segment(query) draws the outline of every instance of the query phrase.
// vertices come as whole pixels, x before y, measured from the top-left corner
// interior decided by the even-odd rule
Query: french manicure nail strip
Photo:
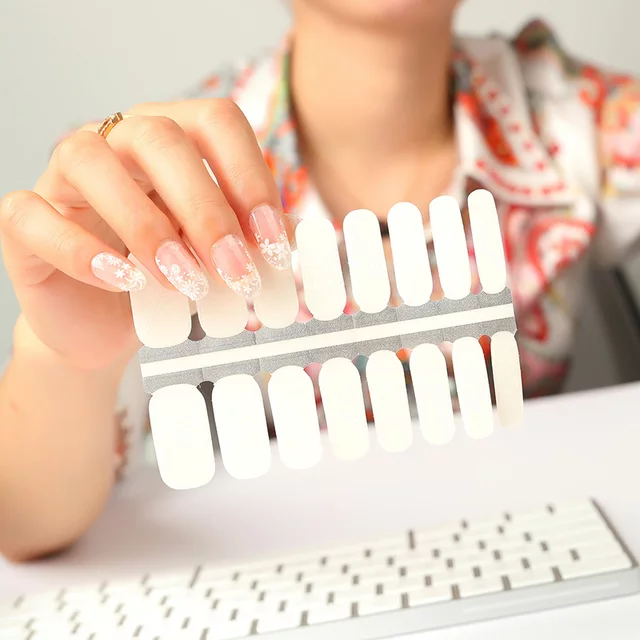
[[[206,275],[199,267],[195,259],[183,245],[176,241],[168,241],[158,248],[155,260],[159,269],[171,284],[182,294],[195,301],[201,299],[208,293],[209,287]]]
[[[253,298],[259,293],[261,286],[261,279],[255,264],[251,258],[242,240],[235,235],[229,234],[216,242],[211,249],[211,258],[216,267],[218,273],[225,283],[236,293],[246,298]]]
[[[272,207],[268,205],[261,205],[252,211],[249,221],[251,230],[255,237],[260,251],[266,262],[275,268],[281,270],[288,269],[291,265],[291,247],[280,214]]]
[[[119,257],[109,253],[104,252],[95,256],[91,262],[91,268],[94,275],[100,280],[123,291],[129,292],[142,290],[146,285],[146,279],[143,273],[129,262]]]

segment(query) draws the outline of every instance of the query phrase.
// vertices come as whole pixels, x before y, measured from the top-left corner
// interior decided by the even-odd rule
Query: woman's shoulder
[[[640,105],[640,82],[633,75],[614,71],[582,59],[565,48],[559,35],[543,20],[534,20],[521,29],[509,43],[521,66],[526,89],[531,93],[542,97],[558,99],[575,97],[594,111],[599,121],[606,116],[605,111],[621,101]]]

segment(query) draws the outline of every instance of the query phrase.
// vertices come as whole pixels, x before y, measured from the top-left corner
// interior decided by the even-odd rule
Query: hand
[[[276,268],[289,268],[290,250],[284,225],[279,192],[251,128],[240,109],[231,101],[217,99],[137,106],[108,134],[108,141],[96,133],[99,124],[91,124],[62,141],[33,191],[9,193],[0,204],[0,229],[4,259],[28,325],[40,341],[75,366],[85,369],[99,368],[135,352],[139,345],[133,329],[128,295],[122,292],[145,287],[145,276],[127,258],[129,251],[163,286],[174,287],[195,301],[206,293],[209,284],[189,249],[193,250],[210,274],[217,273],[228,286],[249,298],[257,294],[261,281],[247,249],[249,243],[279,242],[277,255],[262,254]],[[206,159],[216,177],[217,186],[201,160]]]

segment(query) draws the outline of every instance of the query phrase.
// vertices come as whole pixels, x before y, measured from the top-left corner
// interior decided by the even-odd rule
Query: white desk
[[[592,497],[599,501],[636,556],[640,558],[640,384],[528,403],[525,428],[499,431],[485,441],[470,441],[461,431],[453,443],[441,448],[429,447],[419,439],[405,454],[389,455],[374,447],[365,459],[355,463],[339,463],[327,452],[322,463],[308,472],[287,471],[275,458],[271,472],[260,480],[240,482],[226,477],[220,464],[215,480],[207,488],[185,493],[173,492],[162,485],[155,470],[146,470],[117,490],[106,512],[85,539],[69,553],[54,560],[23,567],[11,567],[0,562],[0,600],[24,592],[118,576],[146,569],[169,568],[204,560],[226,562],[329,544],[355,541],[401,530],[412,525],[435,524],[466,516],[489,516],[504,509],[523,509],[545,503]],[[584,640],[636,640],[640,635],[640,596],[474,625],[473,639],[565,640],[569,637]],[[469,639],[469,626],[422,634],[430,640]]]

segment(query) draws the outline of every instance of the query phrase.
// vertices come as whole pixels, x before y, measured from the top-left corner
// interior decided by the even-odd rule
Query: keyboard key
[[[551,547],[555,549],[585,548],[610,544],[617,543],[616,537],[611,533],[605,530],[575,533],[571,536],[561,537],[548,537],[545,541]]]
[[[413,577],[423,578],[427,575],[433,578],[442,575],[448,575],[450,570],[441,559],[440,561],[431,563],[426,563],[409,566],[404,567],[406,576]]]
[[[496,535],[498,526],[507,526],[508,524],[504,518],[492,518],[494,519],[489,519],[469,522],[467,527],[464,531],[464,535],[471,534],[478,535],[483,534],[488,535],[486,534]]]
[[[603,528],[601,523],[593,523],[588,526],[574,527],[563,527],[545,530],[539,530],[537,535],[538,539],[547,541],[551,545],[573,540],[588,540],[609,533]]]
[[[18,613],[43,613],[53,611],[57,611],[60,604],[58,597],[62,591],[60,590],[46,592],[41,594],[35,594],[22,597],[15,601],[14,608]]]
[[[354,585],[351,588],[340,590],[333,592],[333,602],[338,603],[350,603],[358,601],[362,598],[372,597],[376,592],[374,588],[370,585],[366,586]]]
[[[597,545],[589,546],[577,546],[570,550],[571,551],[576,550],[580,558],[584,560],[594,560],[598,558],[611,557],[622,555],[626,555],[625,551],[619,543],[615,540],[611,540],[611,541]]]
[[[291,591],[299,589],[304,582],[305,581],[299,581],[292,577],[284,577],[279,579],[276,577],[272,578],[264,578],[255,581],[255,587],[250,590],[256,592],[265,591]],[[312,579],[317,579],[321,576],[313,575]]]
[[[197,585],[210,584],[208,585],[225,584],[234,581],[240,572],[226,568],[203,568],[199,573],[197,580]]]
[[[524,558],[528,557],[532,554],[539,552],[539,548],[536,548],[535,545],[531,544],[507,545],[503,547],[499,542],[491,547],[492,551],[498,550],[503,560]]]
[[[541,568],[534,568],[518,572],[509,573],[508,575],[512,589],[555,582],[555,578],[552,569],[547,567],[543,567]]]
[[[500,576],[487,576],[489,577],[478,578],[458,583],[458,586],[461,598],[475,596],[502,591],[504,588],[502,580]]]
[[[414,577],[403,577],[383,582],[382,585],[384,594],[399,594],[408,593],[412,591],[417,591],[425,588],[426,582],[424,578]]]
[[[524,569],[521,558],[510,559],[481,563],[479,566],[483,576],[498,575],[509,575],[513,572],[518,572]]]
[[[431,576],[433,585],[450,585],[473,579],[473,575],[470,571],[452,569],[445,573],[439,574]]]
[[[400,549],[404,549],[408,548],[408,537],[405,533],[401,535],[383,538],[353,545],[345,546],[334,549],[328,550],[326,554],[330,559],[350,556],[356,558],[364,557],[367,550]]]
[[[453,552],[444,555],[445,563],[448,558],[452,559],[455,567],[461,569],[480,565],[491,561],[493,557],[489,551],[483,552],[476,549],[474,553],[470,551],[460,554]]]
[[[577,501],[572,503],[567,503],[559,505],[554,505],[553,507],[555,515],[562,516],[573,515],[578,514],[595,515],[599,517],[599,513],[592,501]]]
[[[432,586],[424,588],[421,590],[413,591],[408,594],[408,601],[409,607],[413,607],[426,605],[451,600],[453,597],[451,587],[447,585],[440,586]]]
[[[24,628],[29,620],[33,617],[30,614],[13,612],[15,610],[7,608],[0,617],[0,632],[6,629],[13,629]],[[3,636],[0,634],[0,638]]]
[[[198,572],[192,568],[191,569],[164,573],[157,573],[149,574],[146,578],[144,585],[150,587],[169,587],[180,586],[186,588],[191,585]]]
[[[302,582],[306,583],[310,582],[316,584],[331,584],[346,580],[351,580],[352,576],[336,568],[332,568],[324,571],[315,573],[309,572],[306,578],[307,574],[303,574]]]
[[[350,618],[352,614],[352,606],[348,603],[335,603],[333,604],[315,607],[308,611],[307,618],[307,624],[312,625],[326,623]]]
[[[350,568],[349,573],[352,576],[357,576],[362,579],[370,576],[374,577],[390,578],[398,575],[398,568],[394,565],[376,565],[372,566],[366,567],[363,566]]]
[[[358,615],[363,616],[397,610],[402,608],[402,601],[400,595],[374,595],[376,596],[362,598],[358,600],[357,605]]]
[[[568,562],[558,566],[559,571],[564,579],[583,577],[630,568],[632,564],[629,558],[625,555],[619,555],[608,558],[600,558],[589,561],[580,561]]]

